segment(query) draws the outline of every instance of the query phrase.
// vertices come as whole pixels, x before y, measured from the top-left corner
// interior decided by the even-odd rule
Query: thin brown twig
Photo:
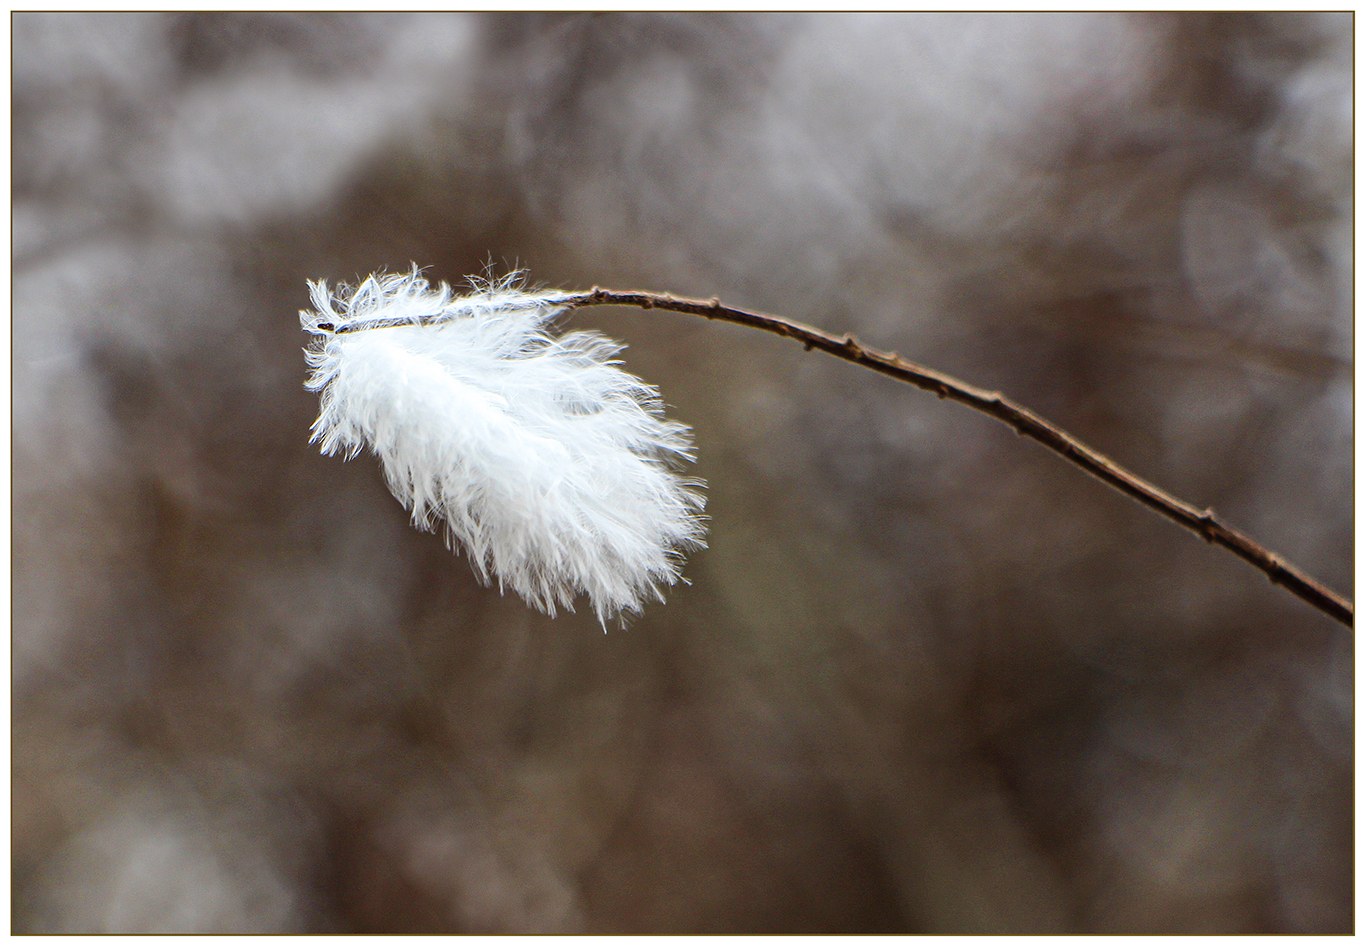
[[[1265,573],[1271,581],[1348,627],[1353,627],[1353,604],[1262,545],[1222,521],[1211,509],[1200,509],[1173,496],[1122,467],[1058,427],[997,392],[980,389],[943,373],[911,363],[894,353],[887,353],[865,346],[851,335],[836,336],[813,327],[783,318],[723,306],[717,298],[705,301],[637,291],[621,292],[596,287],[588,292],[541,295],[543,302],[569,310],[593,306],[623,306],[679,312],[757,328],[801,342],[807,350],[818,349],[975,409],[1012,427],[1019,435],[1028,436],[1112,487],[1196,533],[1210,543],[1224,547]],[[353,323],[335,328],[339,332],[411,324],[410,318]]]
[[[1280,585],[1314,607],[1350,628],[1353,624],[1353,604],[1257,542],[1222,521],[1211,509],[1200,509],[1173,496],[1107,458],[1063,430],[997,392],[980,389],[942,373],[912,363],[893,353],[886,353],[863,345],[851,335],[837,336],[791,320],[722,306],[719,300],[701,301],[643,292],[619,292],[594,287],[590,292],[564,295],[555,301],[569,308],[612,305],[676,311],[757,328],[800,341],[807,350],[818,349],[836,357],[858,364],[976,409],[1009,425],[1020,435],[1030,437],[1112,487],[1196,533],[1210,543],[1224,547],[1265,573],[1273,584]]]

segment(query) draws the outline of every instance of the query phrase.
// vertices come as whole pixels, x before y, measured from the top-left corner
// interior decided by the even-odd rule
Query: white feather
[[[615,366],[621,345],[590,331],[553,336],[547,325],[560,310],[554,293],[521,293],[511,281],[484,285],[472,296],[455,298],[446,284],[431,289],[415,268],[410,274],[371,276],[353,291],[342,285],[334,296],[323,281],[309,283],[315,312],[301,311],[302,326],[319,337],[306,355],[313,372],[306,388],[321,392],[321,411],[312,432],[323,453],[353,457],[367,445],[378,457],[391,492],[410,510],[416,527],[430,529],[443,520],[448,542],[459,540],[483,582],[493,577],[551,616],[586,593],[600,621],[641,607],[647,596],[663,600],[662,586],[677,581],[684,552],[703,547],[701,482],[677,475],[681,462],[693,460],[687,427],[664,419],[657,390]]]

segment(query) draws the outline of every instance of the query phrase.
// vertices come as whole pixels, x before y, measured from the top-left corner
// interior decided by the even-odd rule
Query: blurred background
[[[693,425],[709,494],[710,548],[693,556],[668,602],[604,636],[589,610],[551,620],[477,583],[466,560],[410,526],[371,458],[324,458],[307,442],[318,399],[303,390],[305,278],[344,280],[417,262],[434,281],[524,266],[540,285],[672,291],[803,320],[1004,392],[1179,496],[1220,515],[1350,598],[1353,592],[1352,15],[362,15],[16,13],[12,20],[13,413],[12,868],[16,932],[1351,932],[1353,921],[1353,635],[1243,565],[974,412],[773,337],[675,314],[598,308],[569,320],[627,341],[627,368],[661,388],[672,417]]]

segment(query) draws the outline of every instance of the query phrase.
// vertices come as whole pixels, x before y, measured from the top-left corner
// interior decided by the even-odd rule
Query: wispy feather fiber
[[[323,452],[351,458],[367,445],[379,457],[388,486],[423,530],[443,521],[448,541],[460,541],[483,582],[495,578],[550,615],[586,593],[600,621],[641,608],[643,601],[677,580],[684,552],[703,547],[701,483],[678,474],[682,462],[693,460],[688,428],[665,419],[657,390],[619,368],[613,358],[624,346],[591,331],[554,335],[548,325],[561,309],[554,293],[522,293],[512,281],[477,285],[474,295],[456,298],[445,283],[431,288],[415,268],[411,273],[370,276],[353,290],[343,284],[333,295],[324,281],[309,282],[315,312],[300,312],[302,325],[318,337],[307,353],[310,390],[321,392],[321,410],[312,431]]]

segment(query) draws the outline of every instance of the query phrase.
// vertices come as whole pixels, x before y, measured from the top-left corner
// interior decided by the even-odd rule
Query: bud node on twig
[[[1274,554],[1270,554],[1267,570],[1268,579],[1272,584],[1283,585],[1287,570],[1280,558]]]

